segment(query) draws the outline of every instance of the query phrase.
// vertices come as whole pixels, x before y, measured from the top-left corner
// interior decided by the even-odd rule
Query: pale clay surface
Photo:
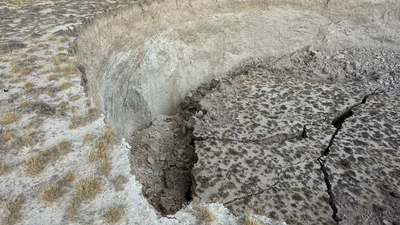
[[[171,119],[163,114],[173,114],[187,94],[202,83],[225,74],[251,57],[258,58],[279,57],[312,44],[312,49],[301,50],[261,69],[260,73],[241,76],[206,96],[202,104],[207,113],[198,115],[195,131],[198,160],[193,174],[197,185],[194,193],[200,196],[215,215],[214,224],[240,224],[244,219],[235,216],[222,205],[210,202],[224,203],[235,212],[246,215],[252,212],[272,217],[292,224],[333,223],[332,212],[325,200],[329,198],[316,158],[335,130],[329,123],[333,116],[347,106],[357,103],[368,90],[380,86],[386,93],[368,98],[368,103],[355,109],[355,115],[347,120],[332,146],[327,161],[339,212],[344,224],[357,224],[364,221],[370,224],[396,224],[396,207],[399,203],[396,188],[381,181],[388,176],[392,177],[384,182],[399,185],[398,164],[398,117],[394,113],[398,107],[398,60],[399,32],[399,5],[394,1],[328,1],[327,8],[324,1],[288,1],[261,5],[256,1],[219,2],[209,1],[196,2],[167,0],[157,4],[129,6],[116,14],[132,16],[138,20],[121,22],[126,17],[116,16],[113,22],[131,28],[129,33],[103,22],[112,17],[112,13],[97,18],[83,26],[77,41],[77,55],[60,65],[67,67],[76,58],[81,72],[57,67],[50,57],[60,54],[66,58],[68,43],[74,39],[73,34],[62,30],[103,9],[116,6],[116,2],[80,1],[37,1],[24,5],[17,1],[3,1],[0,5],[2,30],[0,72],[1,83],[0,116],[11,110],[19,113],[20,119],[15,123],[1,125],[0,132],[11,131],[20,144],[8,148],[6,141],[1,143],[1,160],[10,166],[10,170],[0,177],[0,199],[4,202],[14,196],[21,196],[26,200],[20,212],[22,224],[71,224],[64,216],[65,207],[72,202],[77,180],[93,175],[101,180],[103,189],[96,199],[79,204],[79,219],[75,224],[106,224],[101,218],[109,206],[120,206],[125,210],[120,224],[202,224],[201,219],[195,216],[191,207],[184,208],[173,216],[161,217],[142,195],[141,185],[135,178],[143,176],[140,165],[132,164],[129,141],[135,140],[130,135],[152,124],[161,127]],[[117,133],[115,143],[109,151],[112,168],[110,175],[103,176],[95,163],[88,163],[88,155],[93,149],[93,143],[83,144],[81,139],[86,132],[99,138],[107,122]],[[24,162],[27,157],[41,152],[64,139],[70,142],[72,151],[49,162],[38,176],[27,176]],[[64,195],[54,203],[45,203],[39,198],[47,185],[60,181],[67,171],[74,171],[78,177],[75,182],[63,185]],[[331,52],[356,46],[373,46],[354,58],[354,71],[339,73],[341,68],[346,68],[348,51]],[[346,150],[347,143],[355,142],[352,129],[362,129],[359,146],[373,146],[377,153],[367,157],[359,150]],[[105,114],[89,116],[86,122],[69,129],[71,116],[89,114],[88,100]],[[255,193],[261,189],[266,191],[262,195],[273,193],[273,197],[246,199],[240,204],[230,204],[237,198]],[[362,118],[370,117],[376,108],[385,109],[380,117],[369,123],[362,123]],[[27,75],[12,71],[13,63],[33,67]],[[310,124],[309,138],[300,140],[296,137],[304,124]],[[114,181],[118,175],[127,176],[127,181],[117,188]],[[146,155],[148,164],[159,164],[158,152],[150,158]],[[25,101],[37,101],[45,104],[23,107],[19,104]],[[369,136],[378,128],[384,135],[376,140]],[[276,224],[264,216],[254,216],[259,221],[268,224]],[[373,195],[377,200],[365,208],[362,203]],[[27,145],[23,144],[23,135],[31,133],[32,139]],[[357,189],[366,190],[368,194],[360,195],[354,192],[354,178]],[[240,180],[237,184],[226,186],[229,177]],[[365,182],[374,182],[379,187],[368,189]],[[84,70],[84,88],[80,87],[82,66]],[[63,82],[71,82],[72,86],[65,89],[60,87]],[[316,54],[317,61],[308,59],[308,54]],[[387,164],[382,165],[376,157],[387,159]],[[4,218],[8,213],[1,207],[0,217]],[[375,83],[362,79],[376,76]],[[346,170],[349,166],[356,171],[356,176]],[[35,86],[28,88],[23,86],[29,81]],[[361,82],[366,88],[347,81]],[[386,55],[373,55],[376,49]],[[69,41],[60,41],[65,33]],[[265,98],[264,105],[259,105],[260,98]],[[309,93],[309,89],[317,89],[318,93]],[[336,56],[338,64],[330,64]],[[268,156],[268,163],[259,159]],[[370,73],[362,74],[364,66]],[[57,79],[49,79],[53,72]],[[344,177],[340,183],[335,177]],[[379,170],[369,170],[369,165]],[[348,82],[328,84],[334,81]],[[327,100],[319,105],[321,98]],[[259,124],[253,127],[255,119]]]

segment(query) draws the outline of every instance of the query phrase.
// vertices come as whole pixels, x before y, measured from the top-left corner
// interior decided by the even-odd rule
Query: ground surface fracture
[[[400,6],[398,0],[266,0],[205,0],[117,1],[37,0],[1,0],[0,5],[0,224],[165,224],[274,225],[297,224],[369,224],[398,225],[400,220],[400,151],[399,147],[400,119]]]
[[[291,55],[251,64],[227,79],[222,79],[213,93],[208,95],[201,101],[202,113],[198,114],[194,131],[196,151],[199,159],[193,171],[197,186],[194,193],[211,202],[222,202],[236,213],[244,213],[251,210],[275,219],[282,219],[291,224],[334,224],[338,221],[344,224],[396,224],[399,220],[399,163],[400,159],[399,142],[400,122],[397,112],[399,105],[399,59],[400,53],[382,49],[354,48],[339,52],[324,53],[303,49]],[[285,68],[280,67],[285,60]]]

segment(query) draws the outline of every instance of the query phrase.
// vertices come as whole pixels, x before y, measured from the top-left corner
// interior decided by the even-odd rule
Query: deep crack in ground
[[[364,96],[361,102],[355,104],[350,107],[346,108],[342,113],[335,117],[331,123],[336,129],[329,142],[328,146],[322,151],[320,156],[317,159],[320,165],[320,169],[323,173],[328,195],[329,195],[329,204],[333,212],[332,217],[338,225],[343,219],[338,215],[338,209],[336,205],[335,196],[332,190],[332,185],[330,181],[329,175],[327,171],[327,166],[325,165],[326,161],[322,158],[329,156],[331,147],[335,139],[339,132],[342,128],[344,122],[350,117],[354,115],[353,109],[357,107],[362,104],[366,104],[368,97],[376,93],[377,89],[371,93]]]

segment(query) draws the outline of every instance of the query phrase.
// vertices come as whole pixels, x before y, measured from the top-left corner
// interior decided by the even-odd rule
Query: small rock
[[[147,158],[147,161],[152,165],[156,164],[155,163],[154,159],[150,156]]]
[[[195,114],[196,117],[200,119],[203,118],[204,114],[201,110]]]
[[[184,151],[183,149],[178,149],[178,154],[181,155],[185,152]]]
[[[215,78],[213,78],[210,84],[210,87],[213,89],[217,87],[220,82],[220,81]]]
[[[343,54],[340,54],[336,55],[332,58],[337,59],[341,59],[345,58],[345,55]]]
[[[158,159],[161,161],[165,161],[165,157],[163,156]]]

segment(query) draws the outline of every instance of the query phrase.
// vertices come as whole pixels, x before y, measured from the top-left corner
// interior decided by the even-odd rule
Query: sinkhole
[[[140,1],[125,7],[98,14],[77,27],[77,38],[71,45],[71,51],[78,59],[78,68],[81,72],[81,81],[91,105],[101,110],[105,117],[105,121],[116,133],[118,137],[127,139],[131,146],[130,160],[132,172],[143,185],[142,193],[148,199],[149,203],[163,215],[176,213],[195,194],[192,190],[195,184],[191,171],[197,160],[192,132],[195,121],[193,115],[200,111],[199,103],[203,96],[213,90],[212,80],[227,74],[248,61],[285,55],[303,47],[313,45],[322,48],[342,48],[345,41],[345,36],[337,41],[327,38],[319,40],[321,34],[330,35],[327,31],[331,22],[329,18],[321,16],[327,9],[326,1],[305,0],[301,1],[292,0],[282,1],[278,0],[262,1],[254,0],[188,1],[163,0],[165,1]],[[354,7],[347,1],[336,1],[330,4],[334,7]],[[329,39],[329,46],[324,42]]]

